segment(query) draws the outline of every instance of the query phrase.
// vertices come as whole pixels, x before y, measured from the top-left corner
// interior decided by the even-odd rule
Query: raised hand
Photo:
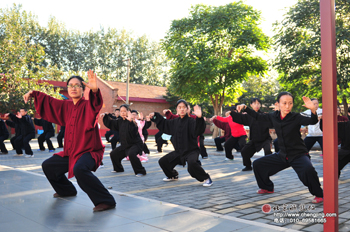
[[[101,113],[100,116],[101,119],[103,117],[107,114],[109,113]]]
[[[143,113],[141,111],[139,115],[139,120],[143,120],[144,118]]]
[[[16,117],[20,119],[22,118],[22,114],[19,112],[17,112]]]
[[[130,111],[128,111],[128,116],[126,118],[128,119],[126,120],[133,121],[133,116]]]
[[[164,116],[168,111],[171,111],[168,109],[164,109],[163,112]]]
[[[154,112],[153,112],[149,114],[149,117],[150,119],[154,117]]]
[[[97,82],[97,74],[95,73],[91,70],[89,70],[88,73],[88,83],[83,82],[83,84],[94,92],[97,92],[98,91]]]
[[[5,115],[4,113],[4,117],[8,118],[10,113],[6,113]]]
[[[237,105],[236,108],[238,112],[240,112],[246,108],[246,105],[244,104],[239,104],[241,105]]]
[[[29,101],[30,95],[33,91],[31,90],[23,96],[24,102],[27,103]]]
[[[203,117],[202,116],[202,114],[201,107],[197,105],[196,104],[193,108],[193,112],[191,112],[199,118]]]
[[[217,116],[215,114],[213,117],[208,120],[211,122],[215,119],[216,119]]]
[[[146,119],[146,121],[150,121],[150,118],[147,114]]]
[[[311,101],[309,97],[307,97],[303,96],[302,98],[304,102],[304,105],[303,106],[311,110],[311,111],[314,115],[316,112],[316,107],[312,101]]]

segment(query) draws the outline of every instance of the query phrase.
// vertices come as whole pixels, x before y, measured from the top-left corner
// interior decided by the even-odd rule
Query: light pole
[[[126,91],[126,104],[129,104],[129,84],[130,68],[130,58],[128,58],[122,61],[127,61],[127,76]]]

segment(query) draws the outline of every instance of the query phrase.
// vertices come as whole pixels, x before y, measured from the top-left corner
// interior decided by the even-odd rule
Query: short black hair
[[[317,100],[318,102],[318,99],[316,98],[312,98],[309,100],[314,101],[312,100]]]
[[[122,105],[121,105],[119,109],[123,108],[122,107],[126,108],[127,111],[131,110],[129,109],[129,105],[128,104],[124,104]]]
[[[120,111],[120,109],[118,108],[116,109],[114,110],[116,111]]]
[[[135,113],[138,114],[138,111],[136,110],[131,110],[131,113]]]
[[[178,100],[175,106],[176,108],[180,103],[184,103],[186,107],[188,107],[188,103],[183,99],[179,99],[181,100]]]
[[[294,102],[294,97],[290,92],[284,91],[280,93],[279,93],[277,97],[277,102],[279,102],[281,97],[285,95],[291,96],[293,100],[293,104]]]
[[[25,108],[20,108],[20,111],[22,109],[27,112],[27,109]]]
[[[261,100],[258,98],[252,98],[250,104],[251,104],[257,101],[261,104],[262,104]]]
[[[75,78],[79,80],[81,83],[81,85],[84,92],[85,88],[85,85],[83,84],[84,80],[82,77],[78,76],[71,76],[67,81],[67,87],[70,81],[71,80]]]

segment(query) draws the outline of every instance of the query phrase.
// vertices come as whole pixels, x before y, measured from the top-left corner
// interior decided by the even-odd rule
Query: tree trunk
[[[343,98],[342,100],[344,108],[344,116],[348,116],[348,105],[346,96],[343,95],[342,99]]]
[[[215,104],[215,105],[213,104],[214,111],[214,115],[217,115],[222,116],[222,106],[221,108],[219,104]],[[219,128],[215,126],[214,128],[212,137],[215,138],[219,135],[218,134],[219,129],[218,131]]]

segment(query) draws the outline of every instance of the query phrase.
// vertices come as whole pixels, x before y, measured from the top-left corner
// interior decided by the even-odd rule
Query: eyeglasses
[[[73,88],[77,88],[75,89],[80,88],[83,86],[79,85],[67,85],[67,87],[72,89]]]

